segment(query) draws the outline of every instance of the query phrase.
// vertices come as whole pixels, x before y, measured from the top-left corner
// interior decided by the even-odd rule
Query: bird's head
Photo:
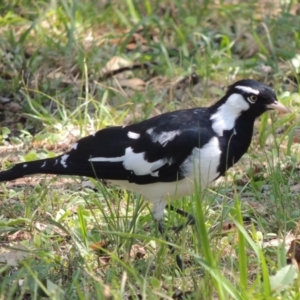
[[[229,87],[226,94],[226,102],[234,109],[242,111],[246,111],[255,117],[259,116],[266,111],[271,110],[275,110],[286,113],[290,111],[287,107],[278,102],[274,90],[262,83],[248,79],[238,81]]]

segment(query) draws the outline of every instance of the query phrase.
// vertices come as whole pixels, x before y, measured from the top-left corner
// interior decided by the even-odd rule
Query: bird
[[[187,224],[196,223],[192,215],[172,206],[169,201],[185,196],[190,195],[194,192],[196,182],[203,190],[221,176],[241,158],[247,151],[251,143],[255,120],[264,113],[271,110],[287,113],[289,109],[278,101],[274,89],[260,82],[250,79],[242,79],[229,86],[221,99],[210,106],[178,110],[161,114],[140,122],[122,126],[115,126],[107,127],[79,140],[72,145],[69,151],[56,157],[19,163],[7,170],[0,172],[0,183],[35,174],[48,174],[85,176],[97,179],[104,179],[123,188],[140,194],[147,200],[153,204],[153,217],[158,223],[159,233],[164,233],[163,219],[164,211],[167,207],[188,218]],[[177,264],[182,268],[182,262],[177,255]],[[176,233],[182,229],[184,225],[176,227]]]

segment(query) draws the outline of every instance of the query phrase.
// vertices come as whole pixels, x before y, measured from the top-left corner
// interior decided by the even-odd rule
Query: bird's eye
[[[251,103],[255,103],[257,100],[257,96],[253,95],[250,95],[248,98],[249,102]]]

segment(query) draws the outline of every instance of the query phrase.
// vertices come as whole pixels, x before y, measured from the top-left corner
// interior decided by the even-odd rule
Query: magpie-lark
[[[247,150],[251,142],[255,119],[268,110],[276,110],[287,113],[288,109],[277,101],[274,91],[269,87],[259,82],[247,79],[238,81],[229,87],[225,95],[217,102],[211,106],[176,111],[163,114],[138,123],[125,126],[109,127],[81,139],[72,146],[70,151],[57,157],[22,163],[17,164],[10,169],[0,173],[0,182],[12,180],[28,175],[40,173],[66,175],[76,175],[108,180],[117,185],[141,194],[153,204],[153,214],[159,225],[159,231],[163,233],[162,221],[164,209],[170,200],[191,194],[194,190],[195,181],[203,188],[224,174],[226,170],[238,161]],[[189,217],[188,224],[193,223],[193,218],[185,212],[170,206],[170,208],[182,215]],[[179,226],[177,232],[183,227]]]

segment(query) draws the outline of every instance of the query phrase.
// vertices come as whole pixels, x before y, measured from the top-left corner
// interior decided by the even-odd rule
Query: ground
[[[176,109],[208,105],[220,98],[228,85],[239,79],[250,78],[261,81],[273,87],[282,103],[293,111],[287,115],[265,114],[256,124],[251,148],[238,164],[206,191],[196,191],[193,196],[176,201],[175,206],[195,214],[198,223],[177,235],[170,233],[170,241],[176,248],[175,254],[170,254],[166,241],[159,234],[151,214],[151,207],[139,196],[101,182],[90,181],[86,178],[35,176],[0,184],[0,299],[35,299],[45,297],[54,299],[299,299],[298,261],[300,263],[298,246],[299,224],[299,134],[298,116],[300,101],[299,86],[300,50],[300,7],[297,1],[200,1],[188,0],[66,1],[4,1],[0,5],[0,169],[7,169],[17,162],[54,156],[68,150],[76,139],[110,125],[123,125]],[[171,227],[185,220],[166,210],[166,226]],[[176,252],[184,258],[185,268],[183,272],[178,270],[175,263]]]

